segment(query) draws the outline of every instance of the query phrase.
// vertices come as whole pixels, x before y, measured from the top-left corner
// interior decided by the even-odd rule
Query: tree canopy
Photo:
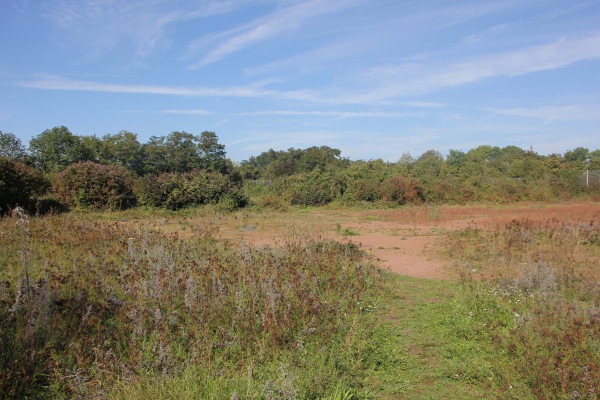
[[[22,143],[13,133],[4,132],[0,131],[0,156],[3,157],[16,160],[23,160],[27,158],[27,154],[25,146]]]

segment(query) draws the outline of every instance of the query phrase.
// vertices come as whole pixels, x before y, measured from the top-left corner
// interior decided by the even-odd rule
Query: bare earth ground
[[[302,237],[318,235],[344,242],[352,241],[368,251],[379,260],[382,268],[404,275],[422,278],[452,279],[455,275],[452,271],[450,261],[444,258],[439,250],[440,240],[445,232],[475,226],[483,229],[500,224],[505,224],[515,219],[527,219],[541,221],[556,218],[562,220],[595,221],[600,223],[600,202],[564,202],[555,204],[525,203],[506,205],[434,206],[414,206],[383,210],[335,209],[309,209],[284,212],[272,211],[245,211],[215,220],[210,217],[194,217],[184,220],[166,220],[158,228],[164,232],[187,236],[195,232],[218,228],[217,237],[223,240],[240,241],[259,246],[271,244],[298,236]]]

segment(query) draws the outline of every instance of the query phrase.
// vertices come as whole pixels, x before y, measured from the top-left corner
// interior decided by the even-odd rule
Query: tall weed
[[[594,222],[548,220],[542,223],[525,220],[516,220],[507,225],[485,230],[476,227],[467,229],[450,236],[448,242],[449,254],[456,259],[469,295],[464,300],[480,306],[473,309],[482,311],[472,315],[481,331],[507,356],[519,379],[525,382],[533,396],[539,398],[597,398],[600,394],[600,289],[598,263],[600,252],[600,227]]]
[[[353,379],[357,366],[350,361],[360,357],[353,344],[362,301],[370,296],[378,276],[369,258],[352,243],[343,244],[305,235],[294,234],[275,247],[252,247],[242,243],[221,243],[212,237],[213,222],[193,229],[194,237],[185,241],[174,235],[160,235],[147,226],[129,228],[119,222],[94,222],[63,215],[30,219],[27,246],[30,282],[27,286],[22,278],[21,235],[13,220],[0,218],[0,256],[2,260],[0,300],[0,344],[3,351],[0,357],[0,398],[53,398],[133,396],[128,388],[139,388],[138,397],[189,382],[191,371],[202,371],[196,382],[222,382],[208,392],[236,391],[242,398],[260,398],[284,388],[278,366],[283,365],[299,397],[321,397],[334,391],[339,381],[348,382],[348,389],[359,383]],[[25,301],[25,293],[31,294],[31,301]]]

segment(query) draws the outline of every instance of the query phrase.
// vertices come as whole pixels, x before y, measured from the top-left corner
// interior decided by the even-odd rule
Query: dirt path
[[[470,226],[486,229],[509,223],[513,220],[527,219],[540,221],[558,218],[562,220],[570,219],[583,221],[600,220],[600,203],[585,202],[571,203],[545,204],[530,203],[504,206],[471,206],[465,207],[455,206],[427,207],[376,212],[380,219],[373,221],[359,220],[347,223],[350,230],[359,234],[350,238],[354,241],[360,243],[380,260],[382,267],[403,275],[422,278],[454,279],[457,273],[451,268],[451,261],[444,258],[441,247],[445,232],[458,230]],[[367,217],[373,218],[372,214],[366,213]]]

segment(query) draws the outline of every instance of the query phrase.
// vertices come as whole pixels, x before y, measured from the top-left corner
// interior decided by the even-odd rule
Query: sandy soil
[[[243,241],[251,245],[261,246],[274,243],[295,236],[318,235],[345,242],[349,241],[358,244],[379,260],[381,267],[397,273],[414,277],[452,279],[456,275],[452,272],[450,260],[445,259],[440,251],[441,240],[445,232],[461,229],[470,226],[485,228],[508,223],[515,219],[545,220],[549,219],[595,221],[600,224],[600,203],[588,202],[569,202],[554,204],[531,203],[502,206],[434,206],[408,207],[392,210],[320,209],[298,210],[287,212],[243,212],[218,220],[208,221],[200,216],[184,222],[197,230],[215,228],[220,239],[232,241]],[[186,230],[181,230],[181,221],[169,221],[159,228],[166,232],[177,232],[185,235]],[[189,235],[193,229],[187,229]]]

